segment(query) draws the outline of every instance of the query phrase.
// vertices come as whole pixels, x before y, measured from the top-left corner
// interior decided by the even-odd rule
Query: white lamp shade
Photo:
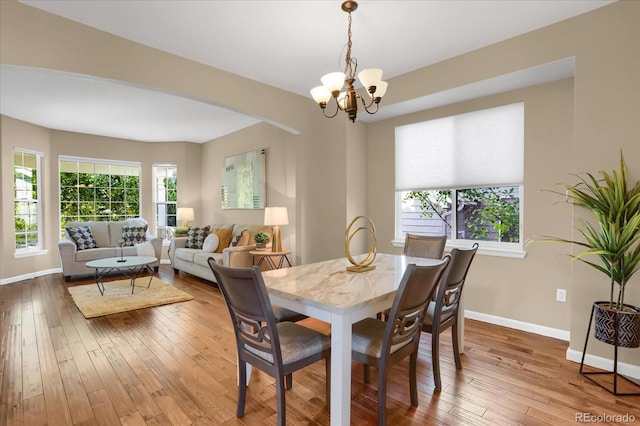
[[[190,221],[194,220],[194,209],[192,208],[178,208],[177,213],[177,220],[186,221]]]
[[[378,83],[381,81],[383,72],[381,69],[365,69],[358,73],[358,78],[362,85],[367,89],[372,86],[378,86]]]
[[[314,88],[310,90],[310,92],[315,102],[319,104],[328,102],[332,95],[331,92],[326,89],[326,87],[322,86],[318,86]]]
[[[273,226],[276,225],[288,225],[288,212],[286,207],[266,207],[265,210],[264,224]]]
[[[345,74],[341,72],[330,73],[325,75],[320,79],[325,88],[330,92],[338,91],[339,92],[342,88],[344,84],[345,78]]]
[[[382,98],[386,92],[387,91],[388,83],[385,81],[380,81],[376,87],[376,90],[372,97],[378,97]]]

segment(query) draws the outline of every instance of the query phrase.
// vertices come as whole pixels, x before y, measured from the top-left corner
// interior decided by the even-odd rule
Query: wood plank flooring
[[[87,278],[66,283],[60,275],[51,275],[0,287],[0,425],[276,425],[275,385],[273,379],[255,369],[249,389],[245,416],[239,420],[235,415],[237,397],[235,344],[227,309],[218,288],[187,274],[174,275],[170,266],[161,265],[160,278],[193,295],[194,299],[190,301],[86,320],[72,302],[66,287],[92,282]],[[625,416],[640,425],[640,396],[615,397],[578,375],[579,365],[565,360],[566,342],[469,320],[466,324],[466,352],[463,356],[463,370],[455,371],[449,332],[443,336],[441,346],[442,392],[435,392],[431,370],[430,335],[423,333],[418,368],[419,407],[410,406],[407,378],[408,361],[397,366],[388,381],[388,425],[552,425],[575,424],[579,413],[612,416],[598,419],[600,424],[621,424],[614,416]],[[295,374],[293,390],[287,392],[287,417],[289,425],[329,425],[329,411],[325,405],[323,364],[318,363]],[[354,363],[352,385],[352,425],[376,425],[376,371],[372,370],[372,383],[363,384],[360,366]]]

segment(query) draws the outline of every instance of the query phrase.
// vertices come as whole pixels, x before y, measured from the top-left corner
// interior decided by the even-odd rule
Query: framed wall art
[[[222,209],[264,209],[266,202],[266,151],[262,149],[232,156],[224,158],[221,194],[222,204]]]

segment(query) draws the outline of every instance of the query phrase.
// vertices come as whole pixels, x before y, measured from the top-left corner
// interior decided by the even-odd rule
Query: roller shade
[[[395,179],[396,191],[421,190],[520,185],[523,181],[524,115],[524,103],[517,103],[414,124],[395,127]]]

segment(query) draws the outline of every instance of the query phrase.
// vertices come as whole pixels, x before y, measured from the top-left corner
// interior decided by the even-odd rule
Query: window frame
[[[117,160],[61,155],[58,158],[58,174],[57,174],[59,190],[58,207],[58,222],[61,226],[60,233],[64,236],[65,232],[64,227],[62,205],[63,199],[62,192],[64,188],[61,184],[61,174],[62,173],[61,163],[81,163],[94,165],[94,171],[96,166],[120,167],[129,168],[137,168],[138,188],[138,192],[137,196],[138,202],[138,211],[137,216],[126,215],[126,211],[119,220],[125,220],[130,217],[140,217],[141,213],[141,208],[143,204],[143,185],[142,166],[141,162],[137,162]],[[103,221],[104,217],[96,216],[95,211],[92,218],[87,218],[79,215],[77,220],[84,221]],[[78,192],[76,201],[80,205],[82,201]],[[111,190],[115,188],[110,184],[108,188]],[[78,167],[78,174],[82,173]],[[125,174],[121,176],[134,176]],[[113,220],[111,216],[107,221]],[[125,201],[126,199],[126,190],[125,192]]]
[[[44,249],[43,240],[43,226],[42,201],[42,162],[44,154],[40,152],[22,148],[14,147],[13,154],[13,163],[14,207],[14,227],[13,231],[14,241],[14,258],[18,258],[45,254],[49,251]],[[36,203],[37,243],[35,246],[18,248],[17,247],[17,239],[18,233],[15,227],[15,206],[17,202]],[[16,153],[31,155],[35,156],[36,168],[36,183],[37,199],[19,199],[16,195],[16,178],[15,171],[16,167],[15,158]],[[27,239],[29,233],[25,229],[24,235]],[[23,158],[23,166],[24,164],[24,156]]]
[[[456,203],[458,191],[473,188],[518,187],[519,242],[507,242],[458,238],[457,232],[451,232],[445,248],[470,248],[476,241],[480,245],[478,253],[499,256],[523,258],[527,255],[524,249],[524,214],[525,202],[524,179],[524,148],[526,129],[526,106],[524,102],[514,102],[421,121],[397,126],[395,132],[396,167],[395,198],[395,218],[393,247],[404,247],[405,235],[402,230],[403,194],[410,191],[425,191],[448,189],[452,191],[452,201]],[[490,163],[501,162],[488,169],[478,168],[478,157],[484,158]],[[441,164],[435,163],[433,168],[424,165],[429,162],[441,161],[441,155],[447,160],[448,168],[439,172]],[[451,214],[452,229],[457,229],[457,214]],[[494,151],[497,147],[510,147],[498,151],[502,154],[496,157]],[[470,174],[460,174],[457,170],[467,171],[465,164],[470,167]],[[461,151],[465,146],[473,148],[471,158],[468,150]],[[397,163],[406,159],[407,163],[404,169]],[[518,161],[503,168],[505,161]],[[459,134],[457,125],[461,125]],[[450,173],[449,168],[456,172]],[[457,168],[450,165],[455,163]]]
[[[519,187],[519,229],[520,241],[516,243],[457,238],[456,233],[452,233],[453,238],[448,238],[445,247],[446,251],[455,248],[471,248],[474,243],[479,243],[478,253],[482,254],[502,257],[523,258],[526,256],[522,235],[523,235],[524,205],[524,185],[511,185]],[[402,231],[402,208],[403,192],[409,191],[395,191],[395,226],[394,239],[391,244],[395,247],[403,248],[405,241],[405,235]],[[457,225],[457,214],[452,215],[452,226],[454,230]],[[457,188],[452,188],[452,200],[456,194]]]
[[[163,243],[167,241],[171,238],[172,230],[171,231],[172,226],[168,225],[164,226],[159,225],[158,220],[158,204],[171,205],[175,205],[176,211],[175,215],[176,217],[176,227],[177,225],[177,201],[178,191],[177,187],[178,173],[178,167],[177,163],[154,163],[152,166],[153,188],[154,219],[154,223],[157,236],[163,239]],[[157,173],[158,169],[164,169],[166,173],[168,169],[175,169],[176,190],[176,201],[158,201],[158,175]],[[164,216],[170,216],[168,213]],[[166,175],[162,177],[168,177]],[[165,231],[169,230],[169,232]]]

